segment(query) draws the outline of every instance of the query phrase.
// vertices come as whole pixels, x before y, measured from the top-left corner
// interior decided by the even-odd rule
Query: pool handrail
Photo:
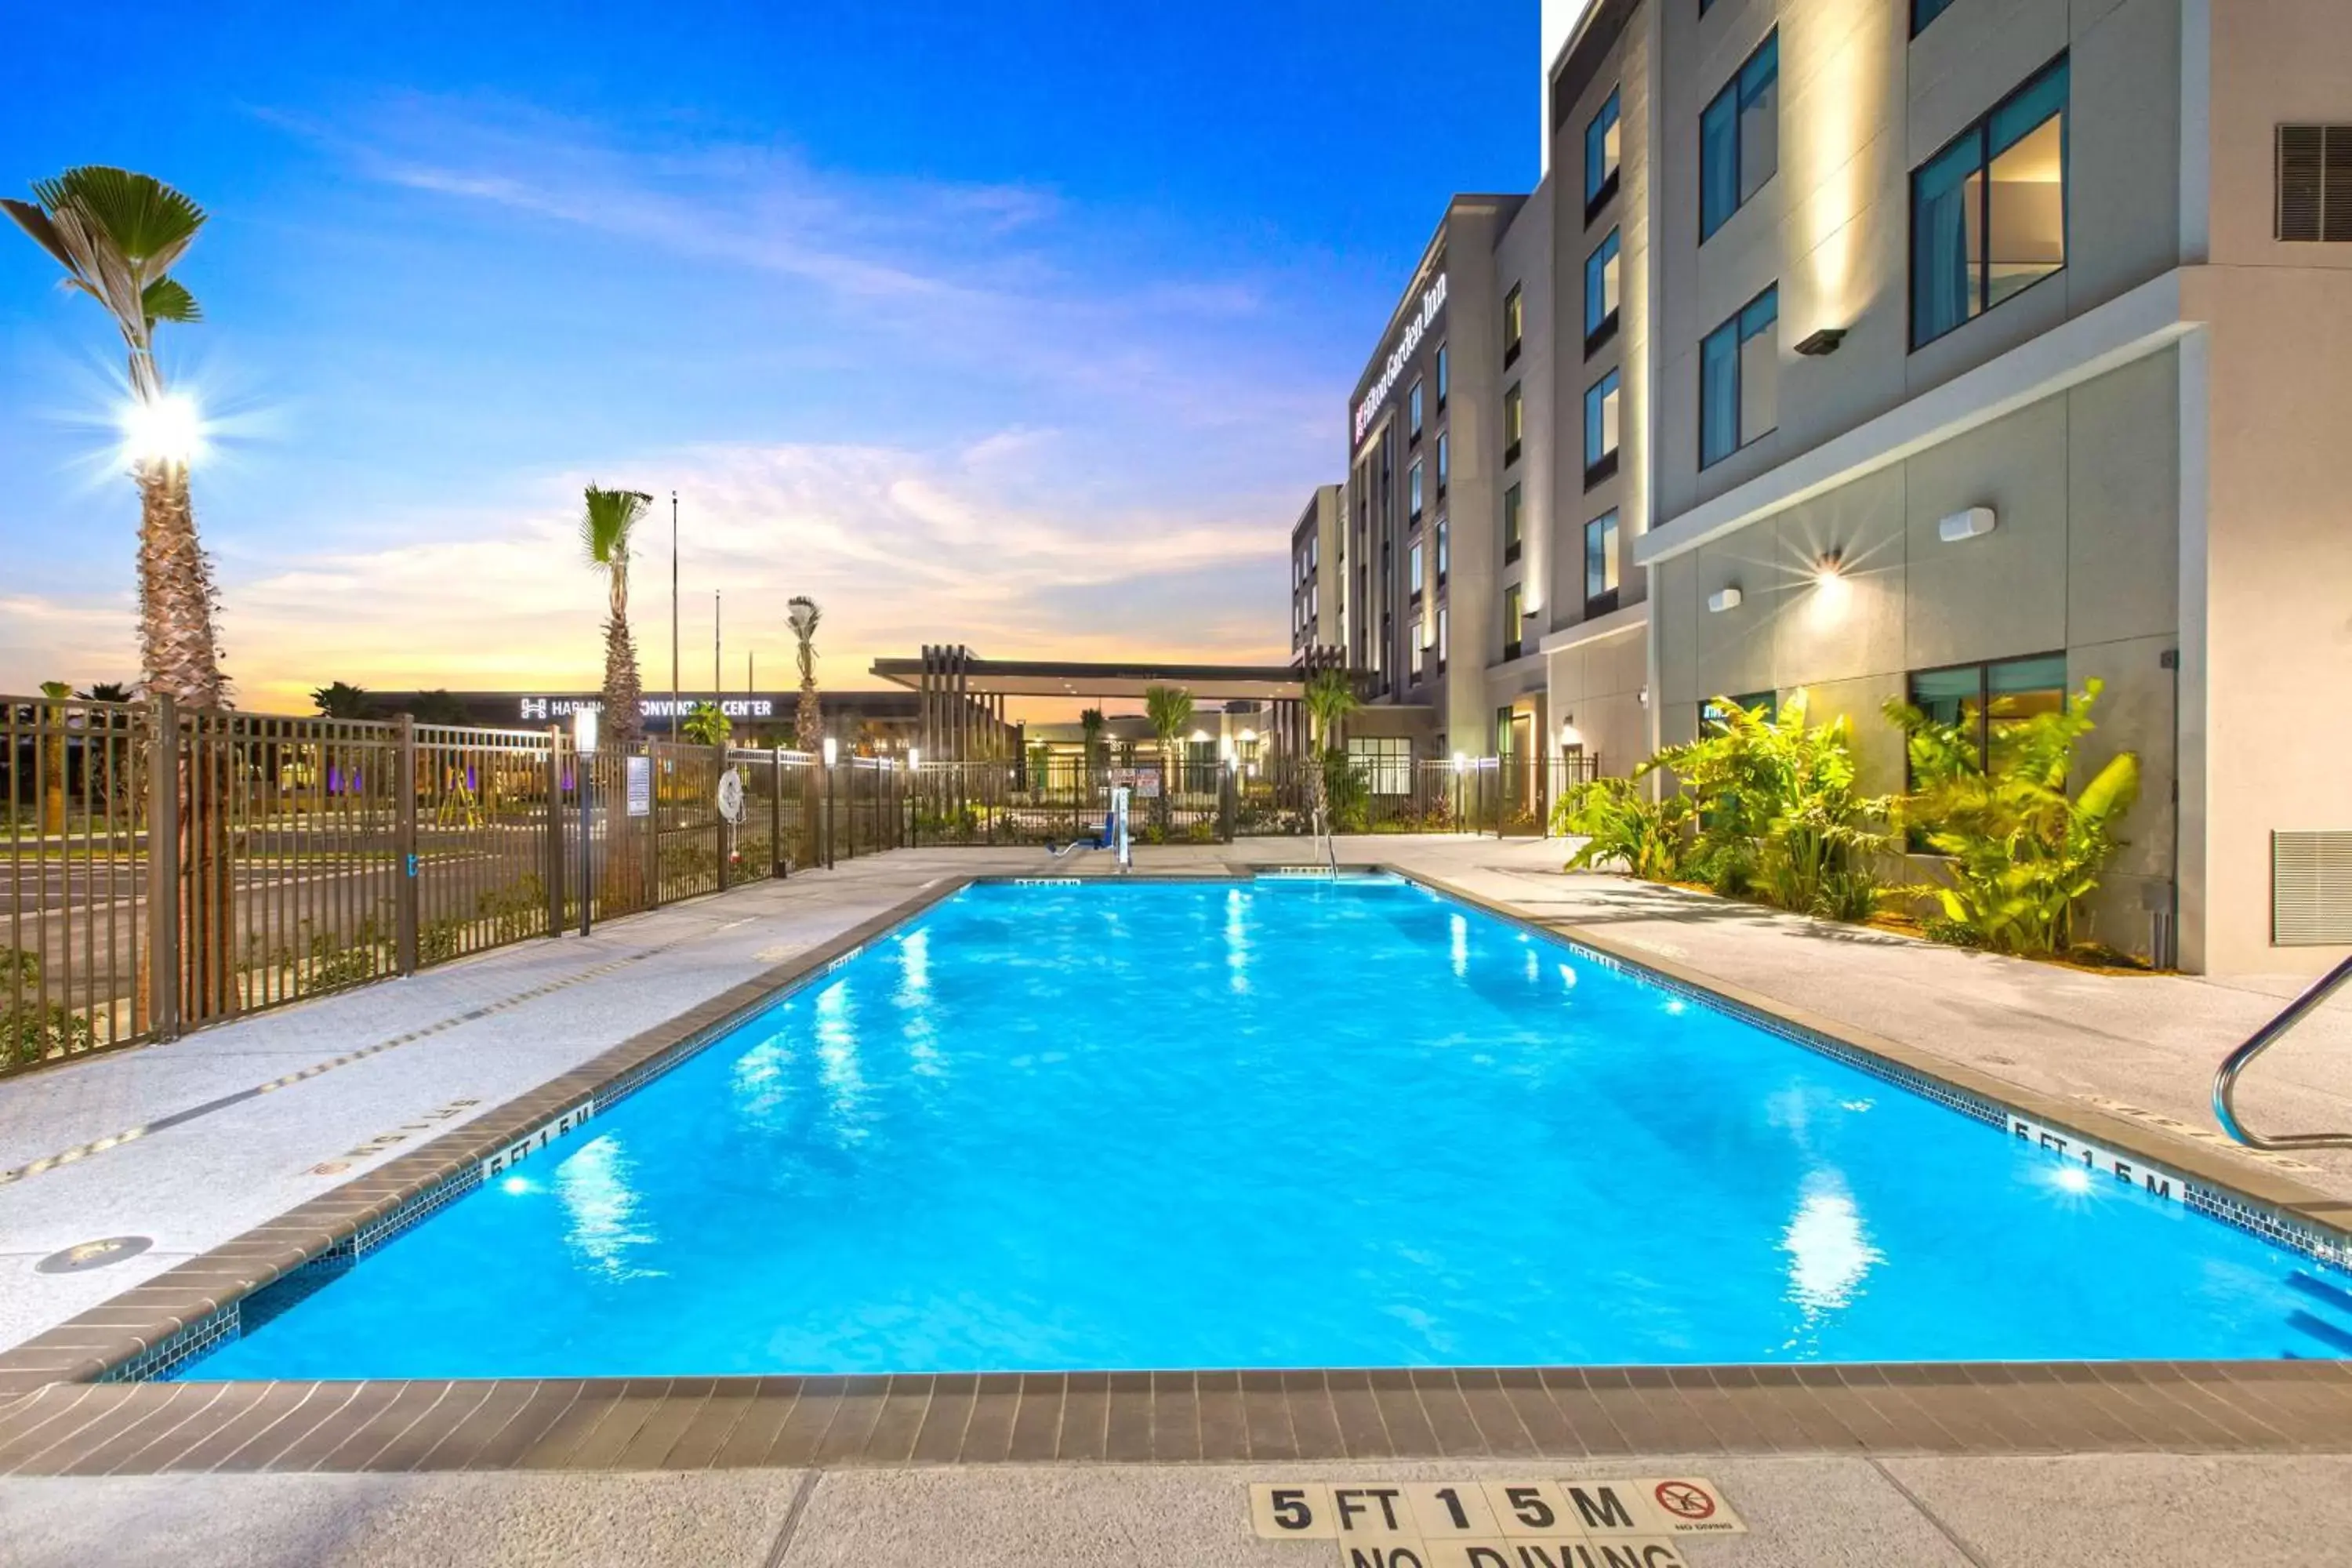
[[[2217,1071],[2213,1090],[2213,1109],[2223,1131],[2235,1141],[2252,1149],[2270,1151],[2326,1147],[2352,1147],[2352,1133],[2299,1133],[2265,1136],[2248,1130],[2236,1110],[2234,1098],[2239,1075],[2255,1058],[2298,1025],[2339,988],[2352,981],[2352,958],[2345,959],[2230,1053]]]

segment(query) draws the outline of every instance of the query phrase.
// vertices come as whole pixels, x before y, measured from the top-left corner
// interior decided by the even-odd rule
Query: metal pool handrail
[[[2216,1073],[2212,1105],[2221,1127],[2231,1138],[2251,1148],[2272,1151],[2321,1147],[2352,1147],[2352,1133],[2300,1133],[2264,1137],[2246,1129],[2233,1105],[2237,1078],[2254,1058],[2280,1039],[2338,989],[2352,980],[2352,958],[2347,958],[2293,1001],[2285,1008],[2231,1052]]]

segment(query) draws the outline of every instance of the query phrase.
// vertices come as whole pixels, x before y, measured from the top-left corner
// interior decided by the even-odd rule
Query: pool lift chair
[[[1116,865],[1122,875],[1131,870],[1131,843],[1129,830],[1130,787],[1126,785],[1114,785],[1105,824],[1098,837],[1092,839],[1077,838],[1057,847],[1049,847],[1048,855],[1056,861],[1077,850],[1108,849],[1114,853]]]
[[[2217,1072],[2213,1090],[2213,1108],[2222,1129],[2237,1142],[2256,1150],[2277,1151],[2326,1147],[2352,1147],[2352,1133],[2299,1133],[2267,1136],[2251,1131],[2241,1120],[2233,1101],[2238,1079],[2244,1068],[2261,1053],[2286,1035],[2340,988],[2352,982],[2352,959],[2347,957],[2230,1053]]]

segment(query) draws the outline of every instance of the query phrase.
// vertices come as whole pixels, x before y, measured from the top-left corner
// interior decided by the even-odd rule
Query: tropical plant
[[[642,687],[636,651],[627,618],[630,547],[633,532],[650,505],[651,497],[644,492],[602,489],[593,483],[584,489],[580,537],[589,565],[605,575],[608,597],[603,688],[603,714],[611,742],[625,749],[643,738],[641,704]]]
[[[131,685],[121,682],[94,682],[80,694],[84,700],[96,702],[126,703],[134,700]]]
[[[1177,745],[1192,722],[1195,702],[1191,693],[1182,688],[1154,684],[1144,689],[1147,716],[1158,740],[1160,768],[1160,814],[1164,830],[1182,769]]]
[[[1890,701],[1884,710],[1905,733],[1914,788],[1896,804],[1895,820],[1941,857],[1942,881],[1919,889],[1937,897],[1945,919],[1929,926],[1930,935],[2003,952],[2038,954],[2063,952],[2074,944],[2079,907],[2098,887],[2101,873],[2122,841],[2114,831],[2136,801],[2139,782],[2138,757],[2129,750],[2116,753],[2078,791],[2069,792],[2076,746],[2095,726],[2091,715],[2104,684],[2093,679],[2061,709],[2023,716],[2004,715],[1998,701],[1988,715],[1989,742],[1981,752],[1974,726],[1945,723],[1902,701]]]
[[[1309,752],[1318,763],[1307,771],[1310,787],[1313,829],[1318,837],[1328,834],[1328,767],[1323,761],[1336,749],[1339,727],[1359,704],[1353,683],[1342,670],[1327,668],[1312,674],[1304,684],[1303,697],[1309,721]]]
[[[318,713],[324,717],[345,720],[362,720],[373,717],[374,710],[368,693],[362,688],[338,679],[328,686],[312,689],[310,696]]]
[[[117,168],[92,165],[71,168],[54,179],[34,182],[32,203],[0,197],[0,206],[67,270],[66,286],[89,295],[110,316],[126,346],[134,424],[133,477],[142,498],[139,555],[142,657],[147,688],[196,710],[218,709],[226,698],[226,681],[220,668],[210,569],[199,542],[188,487],[188,444],[194,421],[187,405],[169,396],[152,354],[153,330],[160,322],[195,323],[203,318],[193,295],[169,272],[194,241],[206,216],[194,201],[152,177]]]
[[[47,704],[39,731],[42,833],[52,836],[62,835],[65,828],[68,711],[65,705],[73,693],[68,683],[49,680],[40,685]]]
[[[1562,794],[1554,806],[1552,832],[1564,837],[1581,837],[1586,840],[1566,864],[1570,871],[1621,862],[1632,876],[1649,881],[1681,880],[1689,841],[1685,829],[1690,811],[1687,796],[1670,793],[1654,801],[1635,779],[1605,775],[1576,785]]]
[[[1099,708],[1083,709],[1079,716],[1082,742],[1084,778],[1082,787],[1090,788],[1097,777],[1101,764],[1100,752],[1102,736],[1106,726],[1105,715]]]
[[[462,701],[445,688],[417,692],[405,709],[415,723],[448,727],[465,726],[470,718]]]
[[[725,746],[731,736],[731,721],[715,701],[701,701],[694,704],[684,718],[681,727],[681,737],[687,743],[711,747]]]
[[[1328,833],[1362,833],[1370,827],[1370,786],[1364,773],[1354,766],[1346,750],[1335,746],[1323,752],[1310,776],[1322,791]]]
[[[1888,802],[1859,794],[1851,723],[1842,717],[1823,725],[1809,724],[1807,695],[1799,689],[1772,715],[1717,697],[1704,734],[1690,742],[1664,749],[1640,771],[1668,770],[1687,794],[1696,818],[1696,838],[1683,860],[1683,868],[1725,894],[1748,893],[1793,912],[1847,920],[1867,919],[1884,893],[1876,864],[1890,842],[1883,827]]]

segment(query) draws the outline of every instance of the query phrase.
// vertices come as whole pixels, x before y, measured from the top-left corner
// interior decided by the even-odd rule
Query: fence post
[[[660,817],[662,800],[662,773],[656,742],[649,740],[644,742],[648,767],[648,810],[646,820],[647,910],[658,909],[661,900]],[[607,806],[607,842],[615,843],[625,829],[627,805],[626,773],[627,761],[624,756],[620,809],[622,827],[615,828],[612,804]]]
[[[734,826],[721,812],[715,810],[719,780],[729,767],[729,754],[726,746],[722,745],[713,748],[715,772],[713,776],[715,831],[716,888],[720,893],[729,889],[730,882],[730,842]]]
[[[399,861],[396,886],[396,970],[402,975],[413,974],[418,966],[419,865],[416,813],[416,756],[414,716],[404,712],[397,721],[397,749],[395,763],[395,852]]]
[[[542,853],[546,895],[547,936],[551,939],[562,936],[565,924],[564,864],[562,815],[562,752],[560,728],[551,724],[547,730],[546,804]]]
[[[170,1041],[179,1034],[182,971],[179,865],[180,744],[175,701],[170,695],[160,695],[151,706],[147,825],[149,884],[148,890],[149,1013],[152,1038]]]
[[[1235,798],[1237,775],[1234,766],[1223,763],[1220,767],[1219,808],[1219,831],[1221,842],[1231,844],[1235,837]]]
[[[771,878],[784,877],[786,861],[781,830],[781,796],[782,785],[782,746],[778,743],[771,746],[772,768],[771,817]]]

